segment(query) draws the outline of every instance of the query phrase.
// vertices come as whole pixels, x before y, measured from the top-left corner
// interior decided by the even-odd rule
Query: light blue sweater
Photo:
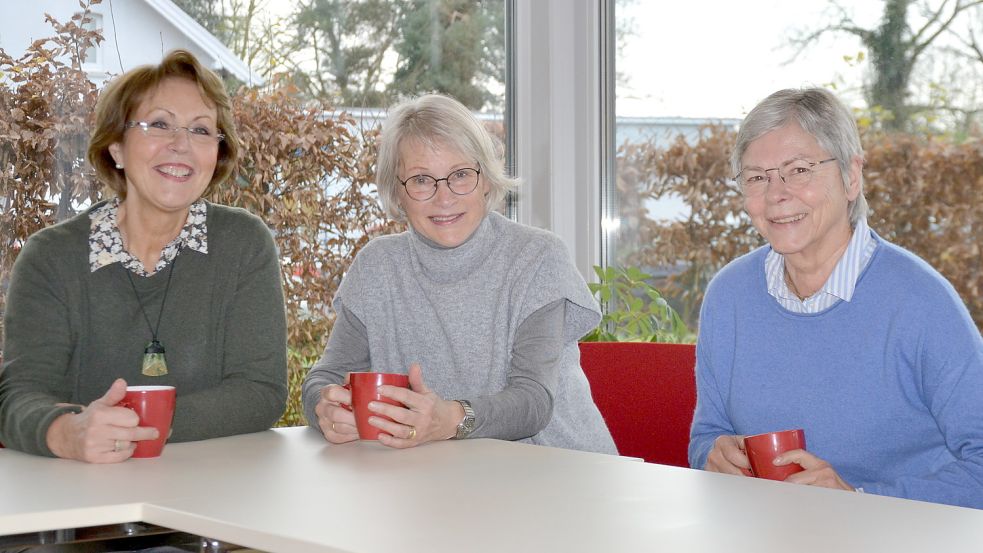
[[[766,291],[764,261],[769,247],[761,248],[730,263],[711,282],[703,305],[697,353],[698,399],[688,456],[692,467],[704,467],[716,437],[726,434],[750,434],[800,427],[805,430],[808,451],[829,462],[848,484],[870,493],[983,508],[983,340],[956,292],[944,278],[917,256],[875,236],[879,243],[869,266],[860,276],[853,299],[816,314],[794,314],[782,308]]]

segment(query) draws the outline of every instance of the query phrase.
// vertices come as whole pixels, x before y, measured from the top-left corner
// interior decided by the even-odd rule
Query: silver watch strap
[[[461,422],[458,424],[456,433],[453,439],[464,439],[474,431],[476,421],[474,411],[469,401],[465,400],[456,400],[463,408],[465,415]]]

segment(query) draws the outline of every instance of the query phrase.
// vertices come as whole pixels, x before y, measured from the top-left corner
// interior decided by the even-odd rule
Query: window
[[[695,326],[704,285],[723,264],[762,242],[743,213],[741,196],[730,185],[729,147],[738,124],[750,109],[769,94],[780,89],[816,86],[830,88],[855,110],[863,129],[926,133],[955,140],[980,132],[982,106],[977,84],[983,71],[983,61],[968,47],[983,28],[983,9],[930,1],[908,9],[896,36],[883,24],[885,4],[872,2],[846,4],[820,0],[785,3],[763,0],[736,2],[697,1],[668,3],[631,0],[612,0],[614,15],[609,25],[616,77],[615,129],[614,176],[603,190],[609,202],[601,231],[606,265],[635,266],[657,277],[689,324]],[[901,89],[879,74],[869,61],[875,55],[894,72],[912,71],[910,81]],[[920,40],[939,33],[913,66],[909,34],[927,28]],[[877,199],[870,196],[877,184],[868,173],[866,185],[871,206],[877,212]]]
[[[83,65],[94,69],[103,67],[103,62],[101,50],[102,45],[93,45],[87,48],[83,56]],[[83,27],[87,30],[95,30],[104,33],[103,18],[101,14],[89,12],[88,20],[84,22]]]

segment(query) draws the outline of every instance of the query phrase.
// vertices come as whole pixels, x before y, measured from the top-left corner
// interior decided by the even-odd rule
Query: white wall
[[[107,0],[92,7],[92,12],[102,16],[104,40],[101,44],[97,64],[85,64],[91,79],[100,84],[109,74],[118,74],[139,65],[159,62],[164,52],[180,47],[190,50],[205,66],[214,67],[216,62],[211,56],[142,0],[116,0],[111,3]],[[16,59],[22,55],[31,42],[37,39],[49,37],[55,32],[44,19],[44,13],[49,13],[62,23],[67,23],[73,14],[79,11],[79,0],[3,0],[2,15],[0,22],[0,47]]]

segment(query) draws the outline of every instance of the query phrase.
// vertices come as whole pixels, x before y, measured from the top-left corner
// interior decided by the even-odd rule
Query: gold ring
[[[332,432],[336,432],[335,426],[335,422],[332,422],[331,425],[331,430]]]
[[[410,433],[407,439],[409,440],[413,440],[415,438],[416,434],[416,428],[412,426],[409,428],[411,428]]]
[[[114,443],[113,452],[118,452],[122,449],[120,444],[121,444],[120,440],[115,440]]]

